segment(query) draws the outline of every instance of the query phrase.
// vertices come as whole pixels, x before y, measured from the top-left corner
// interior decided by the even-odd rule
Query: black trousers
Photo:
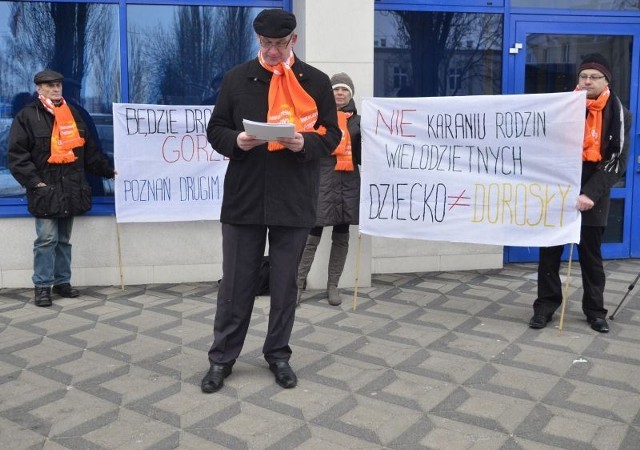
[[[270,263],[270,289],[271,297],[268,327],[263,349],[264,356],[267,362],[288,361],[291,354],[289,343],[295,316],[297,293],[297,270],[310,228],[252,225],[240,225],[222,224],[223,276],[218,290],[217,307],[214,323],[214,341],[208,353],[210,364],[233,365],[240,353],[246,337],[253,309],[260,265],[265,249],[265,244],[268,236]]]
[[[588,319],[599,318],[606,318],[607,311],[604,307],[605,274],[603,266],[601,251],[602,235],[605,227],[594,227],[582,226],[581,231],[581,237],[578,246],[579,262],[581,267],[583,288],[582,307],[584,313]],[[562,253],[565,246],[554,246],[540,249],[540,258],[538,268],[538,297],[535,301],[533,307],[535,313],[550,316],[562,303],[562,286],[559,273]]]

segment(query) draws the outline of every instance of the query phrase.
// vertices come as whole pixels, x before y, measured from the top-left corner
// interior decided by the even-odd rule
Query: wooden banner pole
[[[357,305],[358,290],[359,280],[360,269],[361,251],[361,235],[362,234],[358,233],[358,242],[357,246],[355,276],[354,289],[353,304],[352,308],[355,312]]]
[[[569,258],[568,263],[567,274],[564,293],[563,298],[560,318],[559,329],[559,337],[562,333],[564,317],[566,306],[570,283],[570,279],[572,260],[573,250],[575,244],[571,242],[570,247]]]
[[[121,242],[119,222],[116,222],[117,245],[118,256],[119,276],[120,276],[121,290],[123,291],[125,290],[124,285],[123,267],[122,262]]]

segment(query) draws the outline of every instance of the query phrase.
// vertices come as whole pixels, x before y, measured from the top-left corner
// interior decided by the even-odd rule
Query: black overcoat
[[[85,175],[85,170],[95,175],[110,178],[114,178],[114,170],[105,156],[99,151],[78,109],[68,104],[74,118],[80,134],[85,140],[85,145],[73,149],[77,159],[73,163],[63,164],[51,164],[47,162],[51,152],[50,145],[54,118],[45,108],[38,98],[20,111],[13,120],[8,139],[8,166],[15,179],[27,189],[28,208],[31,214],[37,217],[48,218],[68,217],[82,214],[91,208],[92,194]],[[35,187],[41,182],[45,183],[47,187]]]
[[[352,151],[352,158],[354,167],[354,171],[336,171],[335,166],[337,161],[336,157],[330,155],[321,159],[320,164],[320,189],[319,193],[316,226],[330,226],[344,224],[357,225],[359,221],[360,181],[359,165],[361,161],[361,142],[360,119],[354,102],[352,98],[349,103],[341,110],[345,112],[350,112],[354,114],[347,120],[347,125],[351,139]]]
[[[244,129],[242,124],[243,118],[264,123],[267,119],[269,85],[272,74],[261,66],[256,58],[233,68],[224,76],[219,95],[207,129],[208,139],[215,151],[230,159],[225,177],[223,200],[220,219],[221,223],[236,224],[302,227],[311,228],[315,225],[319,177],[319,159],[328,155],[335,149],[341,137],[341,132],[338,126],[336,107],[331,84],[327,75],[315,68],[297,59],[292,68],[302,87],[316,102],[318,113],[316,127],[323,126],[326,130],[325,134],[304,132],[304,152],[295,153],[287,149],[269,152],[265,143],[246,152],[237,147],[237,136]]]
[[[602,159],[599,163],[583,161],[582,170],[581,192],[594,201],[594,207],[587,211],[582,212],[582,226],[591,226],[606,227],[610,208],[610,189],[624,176],[627,166],[630,142],[629,135],[632,117],[630,111],[625,108],[617,96],[612,93],[603,110],[602,131],[602,142],[601,149]]]

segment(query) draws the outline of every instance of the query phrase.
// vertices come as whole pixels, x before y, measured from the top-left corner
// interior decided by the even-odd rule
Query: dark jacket
[[[583,162],[582,169],[581,193],[587,196],[595,203],[593,208],[582,213],[582,226],[606,226],[610,207],[610,190],[625,174],[629,150],[629,132],[631,124],[631,113],[622,104],[617,96],[612,94],[603,110],[601,162]]]
[[[207,128],[208,139],[214,149],[230,160],[225,177],[223,200],[220,219],[221,223],[301,227],[313,227],[315,223],[319,173],[318,160],[330,154],[337,145],[341,136],[337,121],[336,107],[329,78],[322,72],[297,59],[292,68],[304,90],[315,100],[318,110],[317,124],[326,127],[326,134],[304,133],[304,151],[297,153],[286,150],[269,152],[265,143],[246,152],[237,147],[236,138],[243,129],[242,119],[266,122],[268,107],[268,96],[271,73],[260,66],[257,58],[234,67],[225,75],[217,101]]]
[[[27,189],[28,208],[31,214],[37,217],[54,218],[73,216],[84,213],[91,208],[91,190],[85,178],[85,170],[96,175],[112,178],[115,170],[110,167],[107,158],[99,152],[79,112],[69,104],[80,134],[85,140],[85,146],[73,148],[77,159],[71,164],[51,164],[46,161],[50,155],[50,143],[53,126],[53,116],[47,111],[39,100],[35,100],[20,111],[13,120],[8,140],[8,166],[15,179]],[[46,187],[35,187],[41,182],[46,183]]]
[[[316,226],[330,226],[342,224],[358,225],[359,221],[360,179],[359,165],[361,161],[361,146],[360,119],[353,98],[341,111],[345,112],[352,112],[353,114],[348,120],[347,124],[351,140],[354,171],[335,171],[336,157],[330,155],[320,160],[320,187],[318,201]]]

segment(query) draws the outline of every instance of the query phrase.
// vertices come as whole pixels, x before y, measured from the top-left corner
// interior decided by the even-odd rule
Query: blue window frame
[[[612,202],[607,225],[603,239],[603,258],[620,258],[637,257],[640,253],[640,240],[637,232],[633,232],[640,222],[640,210],[637,206],[640,195],[640,184],[638,180],[638,132],[640,121],[637,114],[640,94],[638,79],[640,52],[637,44],[640,40],[640,26],[637,17],[608,16],[604,18],[591,14],[576,20],[575,15],[556,16],[523,14],[514,15],[511,25],[511,32],[514,42],[522,43],[522,49],[511,58],[509,93],[513,94],[569,91],[574,89],[576,81],[576,66],[583,55],[592,52],[600,52],[609,58],[613,72],[613,90],[633,113],[630,137],[630,153],[626,174],[611,190]],[[537,249],[518,247],[506,247],[505,261],[518,262],[537,260]],[[568,248],[563,256],[568,257]]]
[[[250,58],[258,49],[245,49],[248,40],[229,41],[229,26],[206,30],[212,35],[206,43],[203,37],[183,23],[181,30],[188,29],[190,42],[201,42],[203,47],[214,48],[207,57],[196,60],[191,58],[188,72],[178,64],[171,65],[172,53],[179,54],[180,11],[198,11],[204,22],[227,11],[249,11],[243,18],[250,21],[260,9],[279,8],[291,10],[292,0],[0,0],[0,36],[4,36],[0,43],[0,217],[28,216],[23,188],[15,181],[7,168],[7,138],[14,114],[33,98],[34,88],[32,78],[34,73],[45,68],[57,70],[65,76],[63,91],[64,98],[79,109],[106,156],[113,162],[113,128],[111,106],[114,102],[138,102],[155,103],[161,98],[175,104],[207,101],[216,76],[237,63]],[[114,215],[113,181],[88,176],[94,195],[94,206],[89,215]],[[158,60],[139,58],[135,51],[141,51]],[[166,49],[159,49],[158,38],[167,42]],[[134,77],[140,74],[146,78],[141,82]],[[54,26],[43,27],[42,23],[48,21]],[[153,76],[152,68],[158,69]],[[78,32],[69,33],[70,28]]]
[[[504,0],[375,0],[376,9],[399,9],[410,10],[415,8],[422,9],[428,8],[431,9],[441,7],[449,9],[453,7],[481,7],[485,8],[490,7],[502,7],[506,4]]]

